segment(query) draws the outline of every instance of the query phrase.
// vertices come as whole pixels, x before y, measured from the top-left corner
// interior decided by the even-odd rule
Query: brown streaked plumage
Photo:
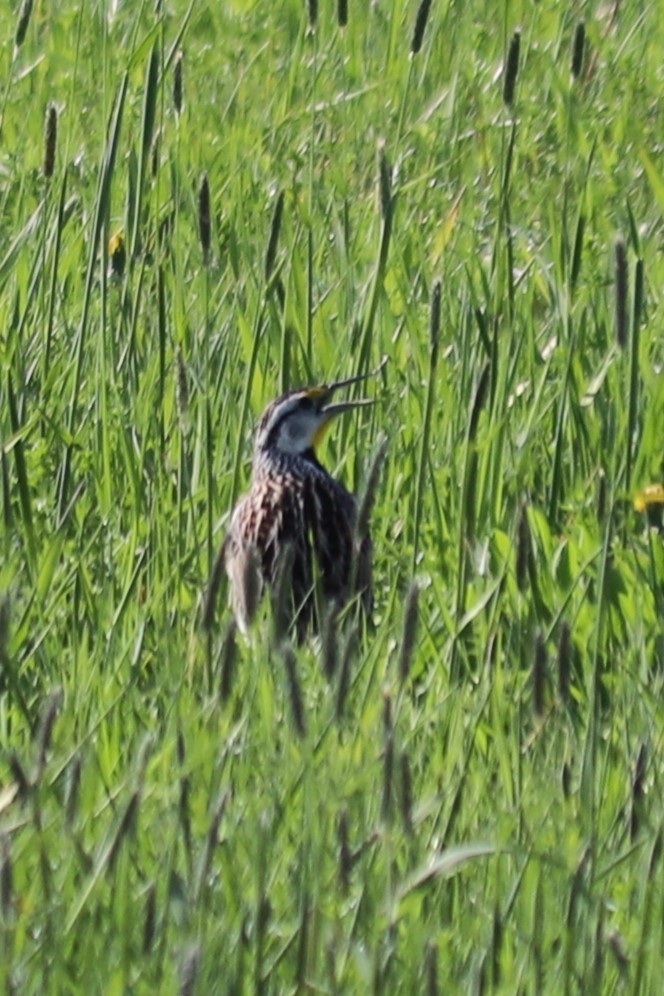
[[[353,378],[324,386],[291,391],[269,404],[259,423],[256,435],[251,487],[236,505],[220,555],[230,582],[230,600],[240,630],[248,630],[264,588],[276,589],[281,571],[285,573],[286,608],[300,637],[311,627],[317,627],[315,590],[317,583],[325,600],[342,607],[354,593],[360,593],[365,609],[371,606],[371,541],[369,535],[356,536],[357,503],[355,497],[319,463],[314,450],[327,425],[337,415],[369,402],[359,400],[330,404],[334,391],[362,378]]]

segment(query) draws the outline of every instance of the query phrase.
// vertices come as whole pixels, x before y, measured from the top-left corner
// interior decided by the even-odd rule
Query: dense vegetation
[[[663,972],[664,557],[658,487],[664,476],[662,103],[664,24],[655,4],[529,2],[316,3],[90,2],[21,3],[0,10],[0,444],[2,453],[0,599],[0,979],[9,992],[658,992]],[[373,500],[376,605],[373,625],[354,627],[352,618],[300,647],[276,643],[267,605],[249,641],[234,637],[222,589],[212,630],[201,625],[203,595],[233,502],[249,478],[253,421],[285,387],[378,369],[366,390],[378,403],[337,424],[320,456],[360,493],[385,453]]]

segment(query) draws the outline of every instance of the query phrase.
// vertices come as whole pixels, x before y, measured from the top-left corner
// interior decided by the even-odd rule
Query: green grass
[[[433,3],[419,53],[410,55],[418,4],[350,4],[348,26],[340,30],[333,5],[322,5],[312,34],[306,4],[80,3],[35,4],[17,48],[18,5],[0,11],[0,422],[2,518],[0,546],[0,980],[16,992],[658,992],[663,970],[664,549],[656,512],[636,513],[633,493],[663,479],[664,167],[661,152],[664,23],[655,4]],[[252,426],[264,405],[285,387],[373,370],[389,357],[370,389],[380,403],[339,423],[325,447],[324,461],[359,492],[384,435],[387,453],[372,515],[376,597],[375,626],[355,634],[347,628],[297,649],[274,650],[267,606],[249,642],[233,642],[223,589],[212,634],[201,628],[202,597],[233,501],[248,480]],[[616,239],[624,239],[628,271],[623,348],[616,336]],[[522,41],[513,103],[504,104],[501,69],[517,27]],[[55,170],[43,176],[45,114],[51,102],[59,111]],[[204,254],[199,237],[199,194],[204,174],[211,194],[211,245]],[[128,255],[124,274],[113,277],[108,239],[121,230]],[[581,74],[571,76],[573,38],[583,18],[587,44]],[[173,103],[174,67],[182,50],[184,105],[178,116]]]

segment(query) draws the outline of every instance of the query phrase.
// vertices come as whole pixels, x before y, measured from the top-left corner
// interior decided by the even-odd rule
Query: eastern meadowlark
[[[359,595],[365,610],[371,607],[371,541],[367,528],[364,535],[357,535],[357,499],[319,463],[315,450],[330,422],[338,415],[371,402],[366,399],[331,403],[335,391],[365,378],[360,376],[320,386],[290,391],[269,404],[261,419],[256,432],[251,487],[236,505],[220,555],[230,582],[230,600],[240,631],[247,631],[264,588],[279,589],[293,618],[299,638],[320,623],[316,610],[318,590],[325,601],[341,608],[354,593]]]

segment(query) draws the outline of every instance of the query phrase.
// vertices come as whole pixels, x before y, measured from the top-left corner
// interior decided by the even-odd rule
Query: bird
[[[260,418],[255,435],[251,484],[233,509],[219,558],[229,579],[231,608],[239,631],[247,633],[265,589],[276,592],[275,605],[281,600],[288,630],[293,625],[299,639],[320,628],[317,607],[321,595],[334,612],[356,595],[366,612],[370,612],[372,601],[371,569],[372,545],[368,528],[363,527],[364,535],[358,535],[358,503],[356,497],[321,464],[315,452],[327,428],[340,415],[374,402],[368,399],[333,401],[336,391],[367,378],[362,375],[321,385],[290,390],[269,404]]]

